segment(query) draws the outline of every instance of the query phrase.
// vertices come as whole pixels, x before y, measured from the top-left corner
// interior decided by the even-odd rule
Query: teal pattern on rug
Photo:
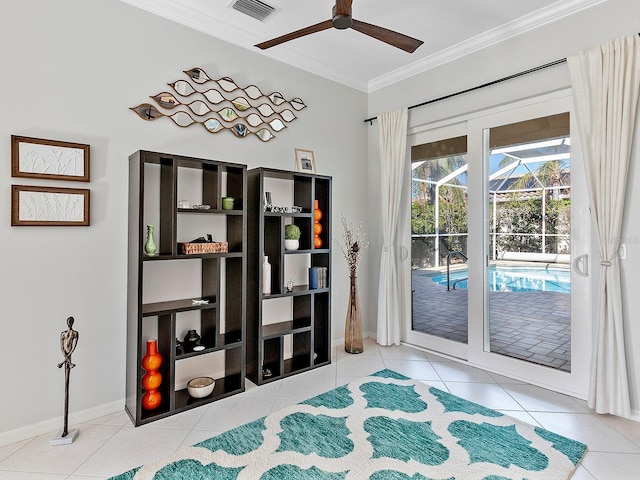
[[[323,415],[312,415],[305,413],[294,413],[282,419],[280,423],[282,431],[279,435],[281,439],[280,446],[276,451],[280,452],[287,451],[297,452],[307,455],[313,453],[325,458],[339,458],[353,451],[355,444],[347,437],[351,433],[346,424],[346,418],[336,418]],[[327,438],[331,438],[331,442],[327,442]]]
[[[281,480],[285,479],[306,480],[341,480],[345,478],[348,472],[348,471],[335,473],[325,472],[314,467],[305,470],[295,465],[283,464],[273,468],[260,477],[260,480]]]
[[[353,404],[353,398],[351,397],[349,389],[344,386],[335,389],[302,402],[300,403],[317,407],[323,406],[327,408],[336,409],[341,409],[349,407]]]
[[[540,437],[553,443],[553,448],[566,455],[569,460],[576,465],[578,464],[584,454],[586,447],[587,446],[583,444],[546,430],[545,430],[536,426],[535,431]]]
[[[367,383],[359,388],[364,393],[364,397],[367,401],[367,408],[380,408],[392,411],[399,410],[409,413],[414,413],[422,411],[427,408],[427,404],[421,399],[419,395],[412,386],[406,386],[390,385],[375,383]]]
[[[365,430],[371,435],[367,438],[373,447],[373,458],[394,458],[406,462],[413,460],[426,465],[439,465],[445,462],[449,456],[449,450],[437,441],[441,438],[433,432],[429,422],[413,422],[402,419],[391,419],[387,417],[374,417],[366,420],[364,424]]]
[[[445,406],[445,412],[463,412],[471,415],[476,414],[483,415],[489,417],[499,417],[503,415],[502,413],[487,408],[438,389],[433,387],[429,390],[433,395],[437,397],[441,404]]]
[[[457,421],[450,424],[448,429],[451,434],[460,439],[458,443],[468,452],[471,462],[482,462],[493,463],[506,468],[513,464],[529,471],[540,471],[546,469],[549,463],[547,457],[536,449],[530,447],[531,442],[518,434],[514,425],[506,426],[496,426],[486,423],[478,424],[466,421]]]
[[[383,370],[229,431],[117,476],[111,480],[167,480],[171,479],[240,480],[341,480],[347,477],[372,480],[464,480],[470,478],[485,480],[567,480],[588,450],[586,445],[546,430],[526,424],[495,411],[416,381],[391,370]]]
[[[260,419],[250,423],[230,430],[224,433],[201,442],[195,445],[209,449],[213,452],[221,450],[233,455],[242,455],[250,452],[258,448],[263,442],[264,438],[262,433],[266,428],[264,424],[264,419]]]
[[[237,478],[239,473],[245,467],[231,468],[222,467],[214,463],[208,465],[204,465],[196,460],[189,459],[187,460],[182,460],[170,463],[158,471],[153,478],[156,480],[191,480],[195,479],[202,480],[233,480]]]
[[[369,477],[369,480],[455,480],[454,476],[444,479],[439,479],[427,478],[419,474],[417,474],[410,476],[400,472],[389,470],[384,470],[373,473],[375,474]]]

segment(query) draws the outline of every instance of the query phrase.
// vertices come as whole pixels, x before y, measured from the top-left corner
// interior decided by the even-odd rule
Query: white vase
[[[264,261],[262,267],[262,273],[263,295],[267,295],[271,294],[271,266],[268,260],[268,256],[264,256]]]
[[[287,239],[285,239],[285,250],[297,250],[299,247],[299,240]]]

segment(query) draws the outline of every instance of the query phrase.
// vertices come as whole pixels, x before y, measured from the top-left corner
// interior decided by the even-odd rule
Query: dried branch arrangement
[[[341,221],[344,229],[342,236],[343,240],[343,244],[337,243],[345,258],[349,267],[351,277],[352,276],[357,276],[357,269],[363,253],[368,247],[368,243],[365,238],[366,236],[362,230],[362,223],[361,221],[354,230],[353,224],[347,222],[343,215],[341,215]]]

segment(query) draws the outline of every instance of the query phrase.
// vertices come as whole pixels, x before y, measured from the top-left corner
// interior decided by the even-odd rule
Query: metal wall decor
[[[195,124],[200,124],[210,133],[217,133],[223,130],[229,130],[236,136],[242,138],[254,135],[264,142],[269,141],[289,123],[297,118],[294,112],[307,107],[299,97],[288,100],[279,92],[264,94],[255,84],[241,89],[230,77],[211,79],[202,68],[195,67],[184,72],[189,80],[179,80],[168,84],[174,92],[162,92],[150,97],[155,101],[158,107],[150,103],[143,103],[130,108],[144,120],[152,121],[162,117],[168,117],[178,126],[185,128]],[[158,108],[171,111],[166,114]]]

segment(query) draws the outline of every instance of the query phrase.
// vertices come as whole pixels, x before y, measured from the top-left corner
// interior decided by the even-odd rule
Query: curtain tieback
[[[393,247],[393,244],[389,245],[384,245],[383,250],[386,252],[390,251]]]
[[[601,266],[608,267],[612,265],[611,261],[601,261],[600,264]]]

